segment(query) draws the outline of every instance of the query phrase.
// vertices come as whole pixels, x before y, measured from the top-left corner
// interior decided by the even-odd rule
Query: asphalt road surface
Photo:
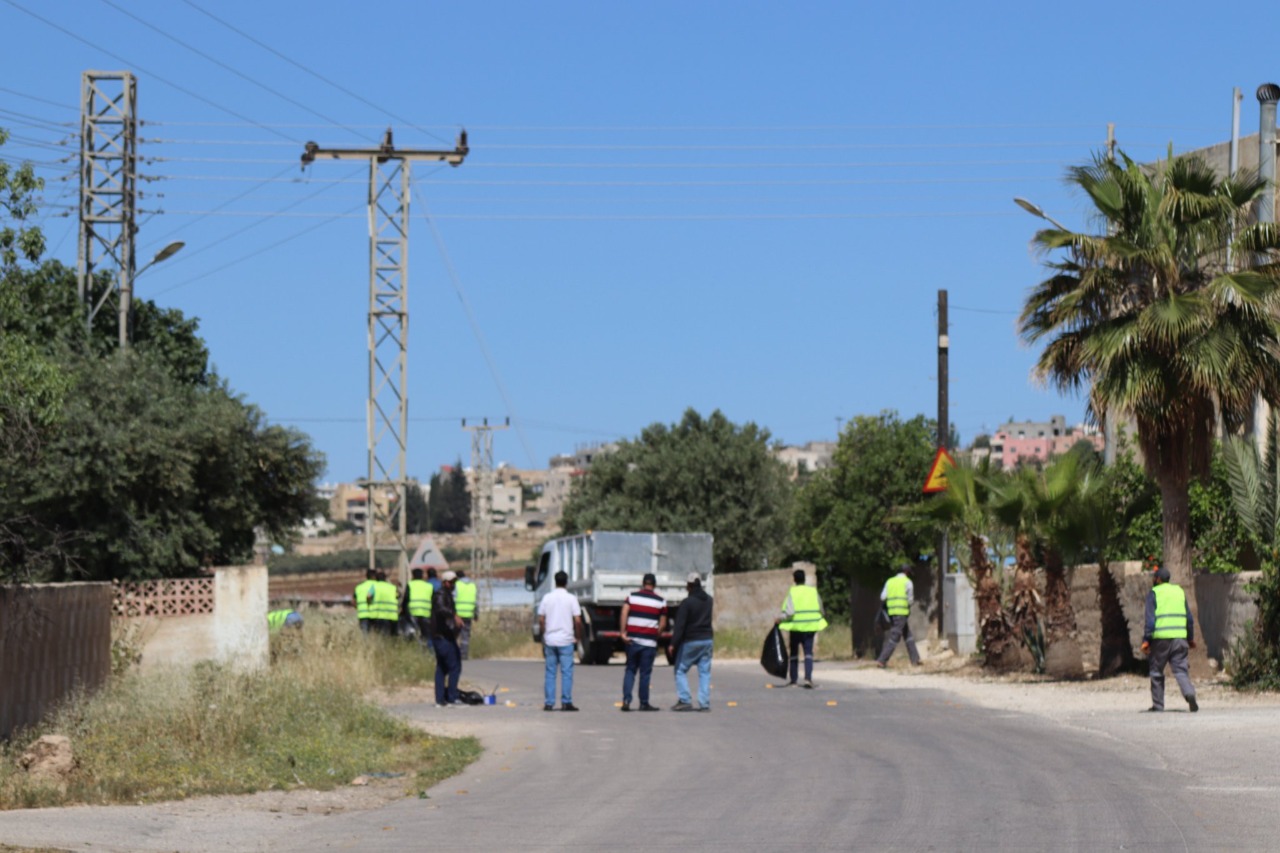
[[[486,754],[464,773],[433,788],[426,799],[405,798],[377,810],[322,817],[244,815],[245,820],[166,818],[163,808],[67,809],[0,814],[0,841],[88,850],[420,850],[440,848],[489,851],[984,850],[1267,850],[1280,848],[1280,779],[1275,761],[1276,714],[1272,708],[1140,714],[1144,696],[1126,711],[1074,712],[1061,717],[992,711],[935,689],[901,689],[901,675],[864,673],[858,684],[841,683],[837,666],[818,670],[819,689],[776,688],[756,663],[716,663],[710,713],[675,713],[671,669],[655,670],[655,701],[662,713],[619,713],[623,666],[576,667],[575,713],[542,711],[542,662],[469,661],[463,677],[474,685],[506,687],[497,706],[441,709],[427,704],[401,705],[395,711],[443,733],[478,733]],[[1267,737],[1262,753],[1250,737]]]

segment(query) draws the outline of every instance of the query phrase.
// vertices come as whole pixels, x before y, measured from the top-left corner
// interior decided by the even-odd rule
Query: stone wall
[[[728,574],[716,574],[714,578],[714,614],[716,627],[760,631],[762,639],[772,624],[793,582],[792,573],[796,567],[806,570],[806,584],[816,586],[816,570],[809,564],[797,565],[791,568]]]
[[[148,615],[129,618],[138,625],[141,644],[141,667],[145,669],[173,665],[189,665],[198,661],[209,660],[231,663],[249,669],[266,667],[269,657],[268,632],[266,618],[268,607],[267,569],[263,566],[219,567],[214,574],[212,612],[200,612],[175,615]]]
[[[0,588],[0,738],[8,738],[16,728],[33,725],[74,689],[95,690],[105,682],[111,671],[111,585],[106,583],[72,583]]]

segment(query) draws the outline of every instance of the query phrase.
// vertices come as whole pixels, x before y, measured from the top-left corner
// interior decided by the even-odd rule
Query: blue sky
[[[1075,3],[1065,7],[1031,3],[469,2],[300,3],[193,0],[1,0],[0,123],[16,135],[0,156],[41,162],[51,256],[75,265],[75,168],[80,76],[85,69],[132,70],[138,77],[145,196],[139,201],[139,265],[173,239],[188,247],[138,279],[138,294],[198,318],[219,372],[274,422],[298,425],[329,458],[328,480],[351,480],[365,474],[367,167],[339,161],[298,169],[303,142],[349,147],[377,142],[390,124],[398,146],[447,147],[465,125],[473,152],[460,169],[417,164],[410,255],[409,475],[421,477],[471,453],[460,419],[512,420],[493,440],[496,461],[545,468],[550,456],[679,420],[686,407],[761,425],[786,444],[834,438],[839,420],[892,408],[906,417],[936,411],[936,290],[951,294],[951,416],[964,441],[1009,419],[1082,418],[1083,404],[1030,381],[1035,351],[1020,344],[1013,325],[1023,295],[1042,273],[1027,244],[1038,223],[1010,201],[1024,195],[1073,228],[1085,226],[1083,201],[1062,186],[1063,170],[1100,152],[1113,121],[1120,147],[1140,160],[1229,138],[1232,87],[1243,89],[1241,135],[1257,131],[1256,87],[1280,74],[1235,22],[1266,19],[1275,6],[1245,3],[1215,22],[1203,4]]]

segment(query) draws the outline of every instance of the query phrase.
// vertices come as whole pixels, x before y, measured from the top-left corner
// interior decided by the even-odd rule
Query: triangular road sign
[[[956,464],[945,448],[939,448],[936,455],[923,488],[924,494],[942,492],[947,489],[947,471]]]

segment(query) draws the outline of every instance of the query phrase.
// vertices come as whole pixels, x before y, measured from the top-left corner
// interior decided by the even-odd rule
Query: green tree
[[[877,589],[902,561],[918,562],[933,552],[932,534],[897,518],[896,511],[924,500],[921,486],[930,469],[937,447],[935,422],[920,415],[903,422],[895,411],[886,411],[874,416],[858,416],[843,429],[830,467],[817,472],[797,495],[791,529],[799,555],[831,570],[820,574],[824,604],[836,614],[847,614],[853,584]]]
[[[572,491],[564,509],[562,527],[567,535],[587,530],[682,532],[710,532],[714,537],[715,571],[728,572],[755,570],[778,564],[788,553],[787,526],[792,490],[786,467],[769,450],[769,432],[751,423],[738,427],[717,410],[706,419],[690,408],[679,423],[668,426],[655,423],[645,428],[637,439],[620,442],[614,451],[595,455],[591,466]]]
[[[465,531],[470,523],[471,499],[461,460],[457,460],[446,472],[433,474],[429,486],[428,519],[429,531],[440,533],[457,533]]]
[[[1271,253],[1280,246],[1280,231],[1273,225],[1248,224],[1249,206],[1271,187],[1251,174],[1220,180],[1199,157],[1171,157],[1167,161],[1145,168],[1121,153],[1116,162],[1103,157],[1068,171],[1068,184],[1083,191],[1106,229],[1104,234],[1077,233],[1056,228],[1038,231],[1032,243],[1044,254],[1065,253],[1046,264],[1053,274],[1031,290],[1019,320],[1021,335],[1030,343],[1046,343],[1035,370],[1038,376],[1065,391],[1087,389],[1089,414],[1099,422],[1132,420],[1147,469],[1161,490],[1163,559],[1175,582],[1183,586],[1193,607],[1190,490],[1193,474],[1207,474],[1216,413],[1232,433],[1248,422],[1256,394],[1275,404],[1280,396],[1280,272]],[[1231,271],[1227,259],[1260,255],[1265,261],[1245,271]]]
[[[31,163],[25,162],[15,167],[5,160],[0,160],[0,221],[0,260],[0,271],[11,269],[20,259],[35,261],[43,254],[45,243],[43,233],[39,227],[30,223],[38,211],[34,197],[44,186],[44,180],[36,176]],[[9,133],[4,128],[0,128],[0,147],[8,141]]]
[[[429,528],[428,523],[428,504],[421,487],[416,481],[411,481],[407,484],[406,493],[406,529],[408,534],[418,534],[428,532]],[[398,518],[399,506],[393,503],[390,514],[392,526],[398,525]]]

